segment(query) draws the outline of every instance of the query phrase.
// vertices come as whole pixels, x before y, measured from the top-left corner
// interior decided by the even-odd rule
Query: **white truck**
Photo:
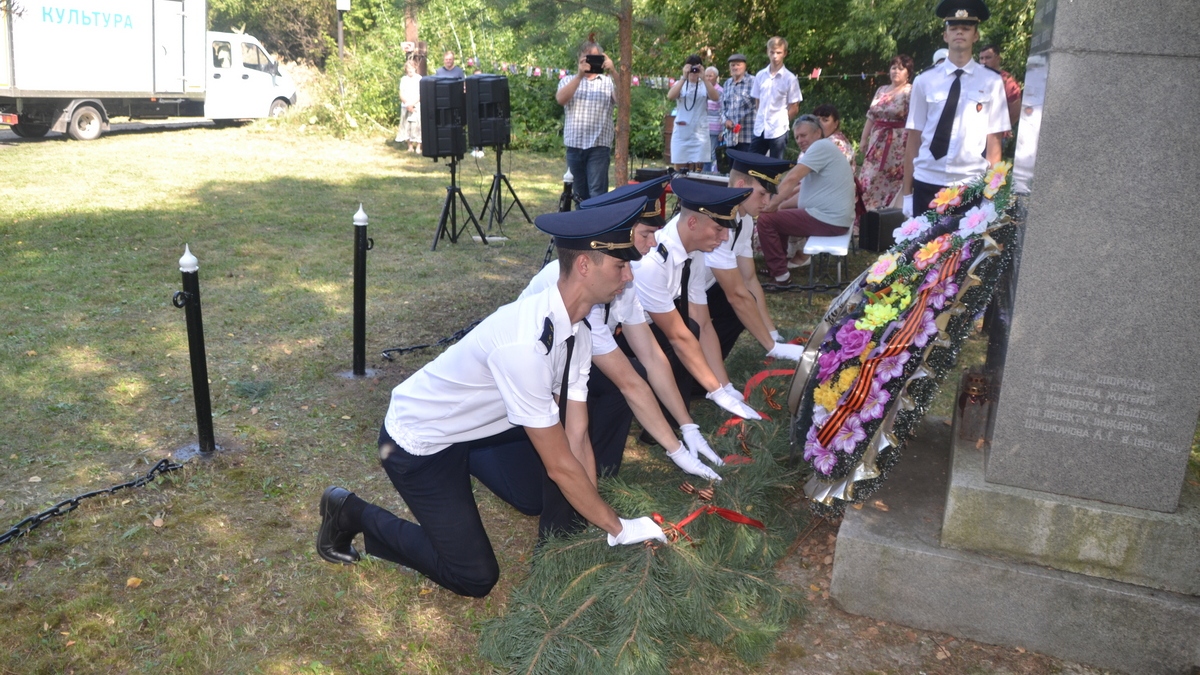
[[[18,137],[40,137],[53,130],[79,140],[93,140],[109,129],[109,117],[149,118],[204,117],[217,121],[278,116],[296,101],[296,88],[255,38],[243,34],[208,32],[205,0],[0,0],[0,124],[7,124]]]

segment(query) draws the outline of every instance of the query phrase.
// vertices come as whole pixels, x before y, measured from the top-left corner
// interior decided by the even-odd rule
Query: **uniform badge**
[[[539,338],[539,342],[545,346],[548,354],[550,353],[553,345],[554,337],[554,328],[552,320],[547,316],[544,321],[544,325],[543,332]]]
[[[664,244],[660,243],[657,248],[657,252],[661,257],[664,262],[668,259],[668,253],[667,249]]]

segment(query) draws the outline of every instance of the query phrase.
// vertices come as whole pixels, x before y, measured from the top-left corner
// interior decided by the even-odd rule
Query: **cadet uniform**
[[[688,316],[688,302],[706,306],[708,301],[705,286],[708,274],[705,264],[705,254],[700,250],[688,252],[680,238],[680,213],[656,234],[657,247],[641,260],[634,270],[634,287],[644,309],[652,313],[665,313],[677,308],[688,329],[699,339],[699,325]],[[736,207],[751,191],[746,188],[720,188],[684,178],[677,178],[672,183],[672,189],[684,208],[705,215],[724,227],[732,227]],[[670,361],[679,390],[685,403],[689,403],[696,381],[680,360],[669,340],[659,327],[652,325],[655,337]]]
[[[921,146],[913,162],[912,209],[915,216],[924,213],[933,197],[944,187],[965,183],[976,178],[990,167],[985,156],[988,136],[1011,130],[1003,79],[996,73],[971,59],[960,68],[948,59],[916,76],[913,82],[905,128],[921,133]],[[948,23],[978,23],[988,18],[989,12],[982,0],[942,0],[935,12]],[[954,107],[947,109],[948,102]]]
[[[756,219],[740,210],[734,213],[735,219],[729,239],[710,252],[704,254],[706,267],[706,293],[710,316],[721,345],[722,358],[727,358],[734,345],[745,328],[711,270],[738,270],[738,258],[753,259],[752,237]],[[732,150],[726,152],[732,162],[732,170],[745,174],[758,182],[771,194],[776,194],[780,177],[793,165],[790,161],[772,158],[758,153]]]
[[[536,294],[501,307],[457,343],[394,389],[379,439],[381,464],[417,522],[405,520],[340,488],[328,488],[321,500],[322,523],[317,538],[318,555],[331,562],[352,563],[359,558],[351,543],[355,534],[362,531],[368,553],[412,568],[458,594],[480,597],[487,594],[499,578],[499,566],[475,504],[470,478],[473,474],[499,497],[527,514],[540,514],[539,535],[576,530],[584,524],[547,473],[524,429],[565,425],[567,400],[586,401],[592,337],[583,320],[572,323],[557,283]],[[560,248],[613,247],[619,256],[638,255],[629,244],[611,243],[612,239],[628,241],[637,208],[620,206],[596,213],[590,225],[607,223],[600,234],[565,240],[565,229],[583,224],[577,214],[537,225],[546,232],[553,224]],[[654,535],[639,519],[623,522],[621,534],[608,536],[610,543],[634,543],[628,539]]]
[[[589,392],[587,400],[589,415],[589,433],[599,475],[617,475],[634,415],[619,388],[598,368],[589,374]],[[645,323],[648,319],[631,283],[609,303],[595,305],[586,319],[591,331],[591,354],[595,356],[606,355],[622,347],[628,355],[630,349],[617,343],[620,326]],[[645,209],[637,219],[638,223],[659,227],[663,224],[662,212],[659,200],[669,176],[649,181],[628,185],[580,203],[581,211],[628,201],[645,201]],[[559,260],[549,263],[533,277],[520,297],[524,298],[558,282],[560,273]],[[644,368],[630,355],[634,368],[644,377]]]

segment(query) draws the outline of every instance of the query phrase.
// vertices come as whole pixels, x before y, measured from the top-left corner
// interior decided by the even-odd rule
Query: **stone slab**
[[[1180,116],[1168,111],[1200,111],[1200,58],[1051,51],[1035,170],[1028,198],[1024,240],[1004,374],[986,471],[989,482],[1167,512],[1175,511],[1200,404],[1200,342],[1197,338],[1195,304],[1182,289],[1200,288],[1200,265],[1194,264],[1195,235],[1188,216],[1200,201],[1200,183],[1191,178],[1200,150],[1200,124],[1196,115]],[[1134,125],[1119,121],[1129,110],[1143,110],[1148,100],[1159,113],[1142,115]],[[1060,15],[1055,27],[1055,41],[1064,22]],[[1096,86],[1096,73],[1104,73],[1104,86]]]
[[[1200,663],[1200,598],[997,559],[985,555],[943,548],[938,545],[949,471],[949,427],[927,421],[876,498],[888,505],[887,512],[869,506],[846,514],[838,537],[830,594],[845,611],[989,643],[1017,646],[1065,659],[1138,674],[1187,673]]]
[[[1049,22],[1054,30],[1048,49],[1084,52],[1117,52],[1133,54],[1178,55],[1200,55],[1200,42],[1195,37],[1200,34],[1200,12],[1194,0],[1159,0],[1151,4],[1106,0],[1083,2],[1072,0],[1042,0],[1038,3],[1035,25]]]
[[[1185,484],[1177,512],[1168,514],[988,483],[984,480],[983,453],[967,443],[955,441],[940,545],[1137,585],[1191,595],[1200,595],[1200,486]]]

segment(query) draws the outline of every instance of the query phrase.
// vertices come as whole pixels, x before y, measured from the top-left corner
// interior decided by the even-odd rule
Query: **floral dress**
[[[859,176],[865,208],[869,210],[877,210],[889,207],[901,189],[903,180],[903,160],[908,132],[904,127],[907,118],[911,85],[907,84],[896,90],[888,92],[889,86],[880,87],[876,93],[867,114],[868,119],[874,124],[864,152],[864,160]]]

